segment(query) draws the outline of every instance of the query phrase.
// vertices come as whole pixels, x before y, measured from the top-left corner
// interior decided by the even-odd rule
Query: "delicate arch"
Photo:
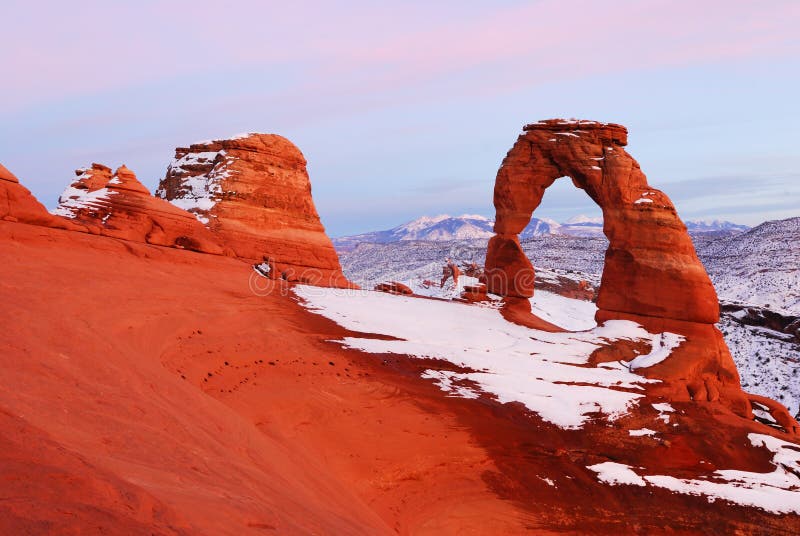
[[[545,120],[527,126],[505,158],[497,174],[494,193],[494,204],[496,209],[495,236],[490,240],[486,260],[487,289],[491,292],[505,296],[528,297],[533,296],[533,267],[519,245],[518,237],[541,202],[545,190],[559,177],[569,176],[575,186],[585,191],[603,210],[604,232],[609,241],[598,299],[598,317],[608,318],[610,313],[619,313],[714,324],[720,318],[716,293],[704,268],[697,256],[692,242],[670,199],[662,192],[649,186],[637,162],[623,149],[627,142],[627,130],[621,125],[588,121]]]

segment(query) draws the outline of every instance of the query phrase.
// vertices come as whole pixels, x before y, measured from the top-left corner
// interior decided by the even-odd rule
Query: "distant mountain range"
[[[691,232],[700,233],[707,232],[726,231],[743,232],[750,229],[750,227],[745,225],[737,224],[728,221],[714,220],[695,220],[685,222],[687,229]]]
[[[442,241],[488,239],[493,235],[493,220],[484,216],[466,214],[459,216],[440,215],[431,217],[425,216],[388,230],[376,231],[332,239],[336,248],[345,251],[351,249],[360,243],[376,243],[380,244],[404,241]],[[556,234],[575,236],[603,236],[603,218],[580,215],[561,223],[545,218],[533,218],[520,235],[523,239],[538,236]],[[694,233],[702,233],[720,231],[747,231],[749,227],[726,221],[686,221],[687,228]]]

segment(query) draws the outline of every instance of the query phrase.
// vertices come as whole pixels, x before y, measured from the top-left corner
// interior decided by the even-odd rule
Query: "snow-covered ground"
[[[531,300],[532,312],[544,320],[568,330],[573,331],[589,330],[596,326],[594,319],[597,308],[593,302],[568,298],[552,292],[537,290]]]
[[[725,315],[718,324],[740,373],[742,386],[745,391],[769,397],[785,405],[793,415],[800,413],[800,344],[794,342],[786,335],[781,336],[773,331],[759,327],[742,325],[731,316]]]
[[[709,273],[721,299],[729,301],[765,305],[776,311],[800,316],[800,217],[785,220],[766,222],[745,232],[732,231],[696,232],[692,234],[698,254]],[[381,244],[361,243],[354,250],[342,253],[342,262],[346,275],[358,283],[375,281],[383,276],[401,280],[405,276],[412,279],[423,272],[420,261],[433,262],[434,271],[441,270],[442,258],[451,257],[460,262],[475,261],[482,265],[485,255],[487,239],[441,241],[408,241]],[[522,239],[522,247],[537,269],[570,270],[595,278],[598,284],[602,271],[607,241],[604,236],[576,236],[561,234],[543,234]]]
[[[705,496],[711,502],[721,499],[745,506],[755,507],[776,513],[800,513],[800,452],[795,444],[789,443],[768,435],[750,433],[748,437],[753,447],[767,449],[773,453],[774,472],[760,473],[732,470],[719,470],[705,478],[699,479],[678,478],[665,475],[643,475],[627,465],[609,461],[587,467],[597,474],[600,481],[612,485],[654,486],[668,489],[676,493]]]
[[[612,321],[588,331],[576,333],[555,333],[533,330],[506,321],[496,308],[391,295],[372,291],[354,291],[298,286],[295,291],[309,309],[355,331],[387,335],[402,340],[389,340],[349,337],[341,341],[345,346],[373,353],[391,353],[446,360],[461,368],[470,368],[471,372],[430,370],[425,375],[436,380],[440,388],[458,396],[474,396],[479,392],[491,394],[501,402],[520,402],[547,421],[565,428],[579,428],[586,420],[599,413],[613,420],[624,414],[641,396],[642,385],[653,381],[631,371],[621,363],[606,363],[594,368],[585,367],[592,352],[609,341],[621,339],[644,340],[653,344],[660,357],[663,352],[660,344],[663,334],[651,334],[631,321]]]
[[[702,248],[698,248],[700,256],[710,274],[721,299],[764,306],[783,314],[800,315],[800,217],[783,220],[766,222],[744,233],[724,237],[711,241]]]
[[[586,368],[590,354],[601,345],[620,339],[647,340],[652,348],[651,353],[634,358],[644,368],[669,357],[671,350],[682,342],[682,337],[669,333],[651,334],[633,322],[616,320],[580,333],[550,333],[526,328],[506,321],[495,308],[372,292],[297,286],[295,292],[307,308],[353,331],[391,336],[394,340],[347,336],[339,342],[346,347],[377,354],[395,353],[426,359],[438,359],[452,363],[459,371],[430,368],[421,374],[451,396],[474,398],[486,393],[502,403],[519,402],[544,420],[566,429],[580,429],[590,419],[600,416],[608,420],[618,419],[644,400],[643,385],[652,382],[621,363],[608,363]],[[763,473],[733,470],[720,470],[695,478],[681,478],[669,475],[648,475],[645,470],[610,461],[589,466],[601,482],[611,485],[655,486],[678,493],[706,496],[709,501],[722,500],[779,513],[800,513],[800,453],[794,445],[766,435],[750,434],[749,438],[753,448],[766,448],[773,453],[774,471]],[[653,419],[669,422],[673,408],[666,402],[651,405],[658,413]],[[646,438],[655,434],[650,428],[628,430],[630,437]]]

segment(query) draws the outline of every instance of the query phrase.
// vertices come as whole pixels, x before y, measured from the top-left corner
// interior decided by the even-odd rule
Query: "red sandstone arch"
[[[598,318],[620,317],[626,314],[712,324],[719,320],[719,307],[716,293],[686,230],[669,198],[662,192],[651,187],[636,160],[626,152],[627,129],[617,124],[555,119],[527,125],[505,158],[497,174],[494,193],[494,203],[496,210],[495,235],[489,243],[486,260],[487,286],[490,292],[506,296],[529,297],[533,295],[533,267],[519,245],[518,237],[541,202],[544,192],[557,178],[568,176],[577,187],[585,191],[603,210],[604,232],[609,241],[598,299]]]

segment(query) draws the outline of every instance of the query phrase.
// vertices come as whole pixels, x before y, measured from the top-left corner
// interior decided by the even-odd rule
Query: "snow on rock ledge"
[[[671,350],[681,343],[682,338],[670,333],[651,334],[631,320],[611,320],[591,330],[577,333],[552,333],[530,329],[505,321],[496,308],[362,291],[347,291],[299,286],[294,290],[308,309],[334,321],[349,330],[393,337],[389,340],[347,336],[338,342],[346,347],[376,354],[390,353],[451,362],[458,371],[442,370],[440,366],[423,371],[422,377],[432,381],[450,396],[465,398],[492,397],[501,403],[518,402],[545,421],[564,429],[581,429],[600,414],[609,422],[630,413],[638,404],[648,401],[659,415],[652,418],[657,428],[671,423],[669,414],[676,412],[668,402],[653,403],[648,390],[661,384],[637,374],[627,365],[617,362],[590,367],[590,356],[595,349],[623,340],[649,343],[652,347],[642,366],[648,366],[669,359]],[[749,469],[728,469],[673,476],[655,460],[653,470],[637,466],[648,464],[647,458],[639,460],[636,468],[613,460],[587,466],[601,482],[611,485],[628,485],[663,488],[674,493],[704,496],[710,501],[723,500],[776,513],[800,513],[800,448],[795,444],[761,433],[749,433],[747,449],[768,449],[772,454],[773,471],[765,472]],[[632,441],[661,441],[659,432],[645,427],[628,430],[626,436]]]
[[[750,433],[748,437],[752,446],[756,448],[765,448],[773,453],[774,471],[767,473],[733,470],[718,470],[704,478],[694,479],[680,478],[664,475],[645,475],[624,464],[609,461],[586,467],[596,473],[599,481],[612,485],[657,486],[677,493],[704,496],[711,502],[719,499],[745,506],[755,507],[775,513],[800,513],[800,448],[796,445],[768,435]]]
[[[53,210],[53,214],[82,226],[91,233],[138,242],[215,254],[221,254],[225,251],[216,237],[186,212],[162,200],[152,196],[147,188],[139,182],[134,173],[123,165],[114,172],[107,166],[95,163],[90,167],[76,170],[77,178],[65,190],[59,198],[59,205]]]

